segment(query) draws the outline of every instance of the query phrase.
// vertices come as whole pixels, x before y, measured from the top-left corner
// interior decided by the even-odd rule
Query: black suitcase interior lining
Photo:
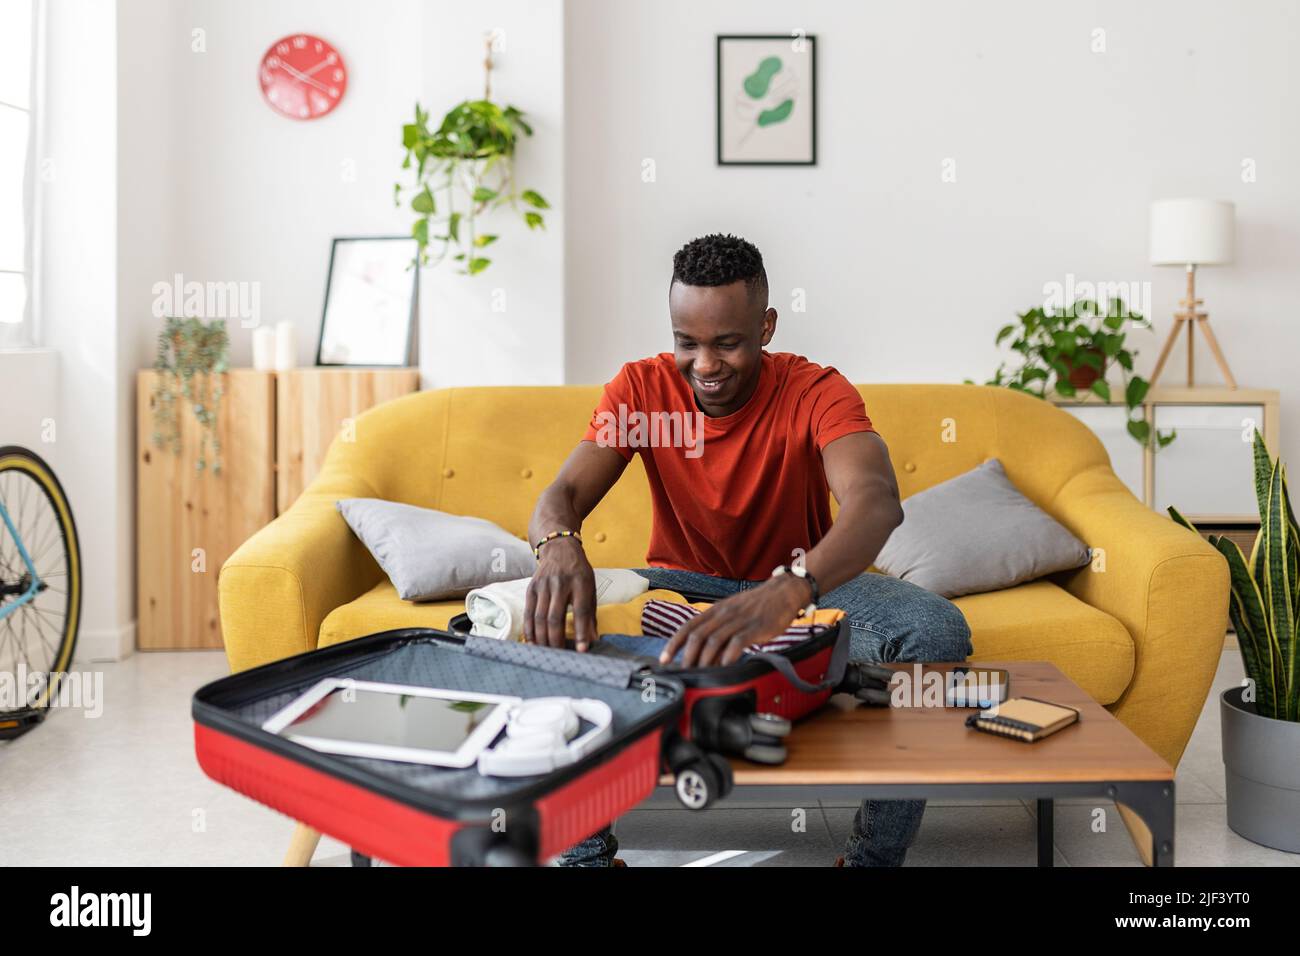
[[[428,634],[390,641],[386,647],[336,659],[335,666],[286,669],[284,661],[216,682],[209,693],[196,696],[196,718],[205,705],[234,720],[242,729],[240,736],[279,748],[288,747],[310,762],[347,768],[373,780],[376,789],[409,796],[413,791],[436,802],[460,805],[512,798],[523,799],[535,792],[546,792],[592,765],[608,748],[573,767],[548,775],[511,778],[482,776],[475,767],[456,769],[317,752],[261,730],[262,723],[327,675],[358,680],[531,697],[563,696],[596,698],[608,703],[613,714],[614,749],[638,735],[638,730],[663,718],[665,710],[680,702],[681,688],[657,675],[654,695],[645,695],[640,682],[628,683],[635,670],[624,662],[525,645],[507,645],[488,639],[471,639],[488,646],[477,650],[505,652],[491,657],[470,652],[461,640]],[[256,679],[267,668],[280,670],[289,681]],[[582,677],[564,673],[565,659],[582,666]],[[369,645],[384,634],[348,643]],[[622,673],[621,686],[611,686],[616,673]],[[324,653],[346,650],[346,643]],[[580,733],[591,728],[584,720]],[[241,680],[248,691],[240,693]]]

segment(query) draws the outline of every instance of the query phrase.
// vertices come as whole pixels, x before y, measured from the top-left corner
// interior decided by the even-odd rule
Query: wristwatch
[[[819,594],[819,589],[815,577],[808,572],[805,566],[798,564],[793,566],[789,565],[782,565],[775,568],[772,573],[773,578],[779,577],[786,574],[791,574],[808,582],[811,588],[811,601],[798,611],[801,616],[810,616],[816,611]]]

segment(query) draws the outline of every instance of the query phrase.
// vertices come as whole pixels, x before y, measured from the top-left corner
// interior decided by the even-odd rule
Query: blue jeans
[[[843,610],[850,624],[850,659],[882,662],[963,662],[972,651],[969,628],[961,612],[948,600],[913,584],[880,574],[864,573],[822,596],[818,606]],[[864,800],[856,813],[844,853],[846,866],[900,866],[918,831],[925,806],[925,800]],[[723,598],[757,586],[765,582],[726,579],[694,572],[652,568],[635,570],[649,580],[651,587]],[[611,866],[619,845],[611,826],[562,853],[558,861],[565,866]]]

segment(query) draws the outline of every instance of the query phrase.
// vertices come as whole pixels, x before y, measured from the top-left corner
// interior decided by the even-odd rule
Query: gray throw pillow
[[[990,459],[971,471],[913,495],[902,502],[905,520],[892,534],[875,562],[877,569],[949,598],[1011,587],[1059,571],[1081,567],[1091,559],[1088,547],[1015,488],[998,459]]]
[[[494,523],[481,518],[462,516],[380,499],[356,498],[339,500],[336,506],[357,537],[363,542],[390,579],[401,598],[414,601],[435,600],[462,597],[472,589],[492,583],[528,577],[534,573],[536,565],[531,547]]]

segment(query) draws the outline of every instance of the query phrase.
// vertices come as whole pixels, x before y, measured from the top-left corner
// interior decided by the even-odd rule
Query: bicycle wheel
[[[78,539],[70,505],[54,473],[38,455],[19,446],[0,447],[0,529],[0,672],[17,675],[20,662],[29,676],[16,710],[44,710],[58,689],[58,681],[71,662],[77,636],[82,594],[81,567]],[[0,705],[0,711],[11,709],[11,701]],[[36,570],[34,577],[27,559]]]

